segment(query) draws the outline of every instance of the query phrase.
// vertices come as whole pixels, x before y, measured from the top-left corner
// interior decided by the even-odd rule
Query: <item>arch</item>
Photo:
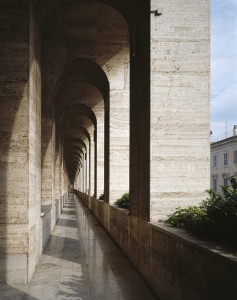
[[[86,83],[97,88],[100,92],[104,101],[104,132],[100,129],[101,134],[97,136],[102,138],[99,140],[103,142],[104,148],[100,147],[100,153],[104,153],[103,158],[101,154],[99,160],[103,161],[105,182],[103,183],[105,192],[105,201],[109,202],[109,181],[110,175],[114,180],[114,187],[116,184],[116,171],[110,173],[109,167],[110,159],[110,130],[112,131],[111,138],[113,141],[117,141],[117,135],[116,131],[117,121],[118,121],[114,113],[113,117],[114,122],[110,128],[110,88],[109,77],[112,82],[116,82],[113,88],[120,86],[114,72],[110,72],[110,65],[106,65],[106,62],[111,60],[111,66],[118,70],[118,75],[121,70],[118,65],[117,57],[122,57],[123,62],[126,66],[124,68],[127,78],[129,78],[127,68],[129,61],[123,58],[125,49],[127,56],[129,41],[128,42],[129,31],[128,24],[123,13],[124,12],[130,13],[130,7],[126,1],[119,2],[113,1],[65,1],[58,3],[49,0],[49,2],[44,1],[45,9],[45,24],[48,30],[47,35],[53,37],[59,35],[62,28],[69,28],[71,26],[65,23],[59,29],[54,31],[50,19],[50,13],[57,23],[59,14],[64,14],[65,6],[69,5],[69,11],[72,11],[70,6],[73,5],[78,9],[80,4],[86,11],[90,12],[90,5],[95,4],[94,8],[100,12],[104,10],[108,17],[106,20],[98,15],[98,24],[102,34],[95,35],[95,42],[99,47],[103,38],[103,33],[109,31],[112,38],[112,42],[107,36],[106,38],[113,47],[109,47],[105,50],[101,48],[93,57],[82,52],[71,51],[69,58],[63,57],[62,62],[63,66],[59,68],[55,68],[52,97],[55,108],[57,118],[63,111],[64,115],[69,108],[64,105],[64,108],[60,107],[60,92],[68,86],[67,82],[74,80],[75,84]],[[58,131],[64,130],[61,121],[55,124]],[[120,39],[117,44],[117,33],[113,30],[117,26],[120,33]],[[123,128],[128,124],[129,116],[123,119]],[[128,142],[124,143],[124,148],[129,150],[129,136],[126,136]],[[89,131],[87,126],[83,122],[79,122],[77,126],[81,125]],[[121,161],[128,162],[128,157],[121,156]],[[119,152],[121,148],[115,146],[111,153],[115,153],[114,149]],[[76,99],[76,84],[75,86],[75,101],[80,102],[80,97]],[[97,24],[97,19],[93,17],[93,25]],[[74,99],[70,98],[70,91],[68,100],[74,102]],[[123,82],[119,88],[122,90],[122,85],[127,86]],[[121,91],[119,98],[124,97]],[[77,125],[75,121],[71,128]],[[112,24],[112,30],[108,27]],[[111,44],[115,41],[115,47]],[[130,173],[125,170],[126,175]],[[69,33],[68,38],[72,38]],[[95,154],[97,153],[97,149],[95,149]],[[125,162],[124,166],[128,168]],[[129,182],[128,179],[123,181]],[[66,100],[66,92],[64,99]],[[126,99],[129,97],[126,94]],[[97,142],[94,146],[97,147]],[[114,167],[117,167],[115,162]],[[70,128],[68,124],[66,127]],[[77,117],[83,116],[83,114]],[[65,43],[66,47],[67,41]]]
[[[77,75],[77,82],[85,82],[90,84],[96,87],[100,91],[103,96],[105,102],[109,100],[109,95],[110,85],[107,76],[102,68],[95,62],[89,59],[83,58],[75,58],[67,61],[64,67],[59,74],[55,80],[54,89],[53,87],[54,93],[54,99],[56,99],[57,95],[67,78],[73,75]]]
[[[81,144],[84,149],[85,147],[86,152],[87,150],[86,144],[80,139],[76,138],[68,140],[71,142],[72,145],[72,143],[77,144]],[[64,143],[66,140],[67,139],[64,139]],[[63,148],[65,149],[68,147]]]
[[[68,129],[62,128],[65,130],[62,130],[62,138],[68,134],[73,132],[75,132],[73,131],[80,132],[85,135],[89,142],[91,141],[91,138],[89,133],[87,129],[84,127],[80,125],[76,126],[75,125],[72,129]]]
[[[97,126],[97,122],[95,114],[89,107],[84,104],[76,104],[69,106],[67,110],[63,113],[60,119],[60,123],[64,121],[69,115],[71,113],[77,113],[84,116],[88,117],[92,123],[93,123],[95,130]]]
[[[60,112],[60,105],[56,100],[56,122],[59,123],[59,130],[64,139],[65,135],[64,131],[71,132],[71,133],[76,131],[72,128],[78,128],[81,133],[85,133],[89,141],[89,147],[90,145],[91,139],[90,135],[88,131],[89,123],[79,123],[82,118],[88,118],[92,123],[94,127],[94,134],[95,148],[94,155],[95,155],[93,167],[94,167],[94,180],[95,190],[94,194],[96,195],[97,185],[97,138],[96,140],[97,132],[97,121],[96,116],[92,109],[85,104],[77,103],[66,106],[63,112],[62,107]],[[80,72],[73,73],[77,75],[77,81],[84,82],[81,80],[85,80],[87,82],[94,83],[93,87],[96,85],[97,90],[102,94],[103,93],[102,98],[106,104],[107,101],[107,108],[109,107],[109,85],[108,80],[103,70],[96,64],[84,59],[80,61],[78,58],[77,63],[74,61],[72,65],[74,69],[78,67],[78,65],[83,67],[87,71],[87,75],[84,74],[80,75]],[[65,72],[65,76],[61,78],[63,83],[67,77],[73,74],[70,70],[71,66],[69,64]],[[107,109],[107,115],[106,119],[107,121],[105,126],[109,131],[109,110]],[[95,80],[98,79],[98,72],[100,73],[99,78],[102,76],[103,80],[96,84]],[[105,170],[103,170],[103,177],[100,176],[100,186],[102,182],[104,184],[104,178]],[[93,72],[93,69],[97,69],[97,74],[94,75],[92,71],[90,75],[88,71],[90,68]],[[108,163],[104,163],[104,168],[109,165],[109,157],[107,156]],[[89,150],[89,156],[91,160],[91,150]],[[90,64],[94,67],[88,68],[88,64]],[[91,75],[93,76],[92,80],[89,80]],[[109,141],[106,142],[109,148]],[[88,165],[91,166],[90,160]],[[104,154],[103,156],[103,163],[104,161]],[[78,102],[81,100],[78,98]],[[107,139],[109,136],[107,133]],[[101,174],[101,167],[100,169],[99,169]],[[70,71],[68,73],[67,69]],[[107,154],[109,151],[107,149]],[[103,186],[102,190],[105,188]],[[79,115],[83,117],[79,117]]]
[[[126,23],[128,27],[131,26],[131,18],[133,21],[134,13],[134,5],[131,1],[129,6],[127,0],[119,0],[121,1],[113,0],[94,0],[89,2],[94,3],[100,3],[105,5],[118,12],[123,19]],[[64,4],[66,3],[64,2],[56,2],[52,0],[43,0],[42,6],[44,6],[44,18],[42,18],[41,23],[42,27],[43,27],[45,23],[45,18],[50,19],[53,14],[59,10],[65,8]],[[78,0],[78,3],[83,1]]]

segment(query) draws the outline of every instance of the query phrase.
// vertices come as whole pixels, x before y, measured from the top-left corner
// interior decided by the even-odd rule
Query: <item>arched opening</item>
[[[53,100],[46,86],[54,86],[53,96],[55,103],[60,103],[61,110],[66,109],[66,106],[76,103],[84,103],[94,111],[97,119],[96,144],[97,164],[94,169],[97,169],[96,196],[105,191],[105,202],[113,201],[129,190],[129,36],[126,22],[119,12],[107,4],[91,1],[86,3],[81,1],[73,2],[68,1],[61,4],[45,3],[43,16],[44,38],[45,67],[44,72],[47,76],[47,82],[43,91],[43,106],[46,110],[53,109],[58,115],[56,105],[54,109],[49,103]],[[46,120],[45,131],[50,130]],[[60,34],[64,34],[64,40],[60,39]],[[49,140],[42,143],[49,146]],[[57,50],[57,58],[54,52],[55,46]],[[90,27],[87,21],[81,21],[86,19],[90,21]],[[100,96],[101,104],[97,101]],[[118,133],[121,128],[123,133]],[[95,140],[91,137],[91,143]],[[47,120],[47,113],[44,114]],[[103,171],[103,164],[106,170]],[[42,129],[44,133],[44,124]],[[56,140],[56,149],[58,145]],[[53,121],[51,125],[53,129]]]
[[[97,165],[96,149],[97,147],[96,143],[92,140],[94,133],[97,129],[97,122],[96,117],[92,110],[84,104],[78,104],[72,106],[64,115],[61,119],[60,127],[63,134],[63,143],[64,153],[67,152],[67,157],[64,156],[65,164],[68,165],[66,158],[71,159],[69,154],[75,152],[75,146],[77,146],[78,150],[84,148],[83,156],[81,160],[84,174],[82,178],[80,178],[84,181],[82,192],[86,193],[87,189],[89,189],[89,195],[94,195],[96,192]],[[70,182],[78,181],[76,177],[78,171],[78,167],[72,166],[73,172],[68,169],[67,167],[67,171],[70,172]],[[85,164],[85,157],[88,156],[89,160],[89,165]],[[84,187],[87,182],[88,181],[88,187]],[[89,181],[87,179],[87,174],[89,174]]]

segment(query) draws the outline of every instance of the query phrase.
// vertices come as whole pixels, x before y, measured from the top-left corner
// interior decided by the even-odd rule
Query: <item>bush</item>
[[[187,208],[177,208],[176,212],[168,218],[165,222],[170,224],[176,227],[184,228],[188,231],[198,234],[202,232],[207,216],[205,209],[201,207],[194,206],[190,206]]]
[[[121,198],[116,200],[115,204],[119,207],[122,208],[124,208],[129,209],[130,207],[130,202],[129,193],[124,193],[126,194],[123,194]]]
[[[104,191],[101,195],[100,193],[99,200],[104,200]]]
[[[209,197],[204,200],[199,206],[191,206],[187,208],[177,208],[176,212],[170,216],[165,222],[177,227],[183,228],[197,235],[207,237],[219,241],[225,242],[229,244],[237,246],[236,234],[237,230],[237,185],[235,177],[233,176],[228,178],[230,182],[231,186],[226,186],[228,187],[221,186],[221,193],[216,193],[212,190],[208,190]]]

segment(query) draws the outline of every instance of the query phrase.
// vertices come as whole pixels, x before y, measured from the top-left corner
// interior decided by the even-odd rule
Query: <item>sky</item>
[[[213,137],[225,133],[226,129],[226,120],[227,122],[227,131],[232,131],[235,124],[237,125],[237,0],[211,0],[211,129]]]

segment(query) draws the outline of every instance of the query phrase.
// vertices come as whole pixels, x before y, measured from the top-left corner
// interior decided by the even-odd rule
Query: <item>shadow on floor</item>
[[[0,299],[3,300],[14,300],[12,299],[20,300],[24,300],[28,299],[35,300],[41,299],[40,298],[36,298],[32,296],[30,296],[27,292],[28,285],[26,284],[16,284],[12,285],[8,284],[0,284]]]
[[[75,220],[70,220],[60,219],[60,217],[57,223],[57,226],[69,227],[73,228],[77,228],[77,221]]]

